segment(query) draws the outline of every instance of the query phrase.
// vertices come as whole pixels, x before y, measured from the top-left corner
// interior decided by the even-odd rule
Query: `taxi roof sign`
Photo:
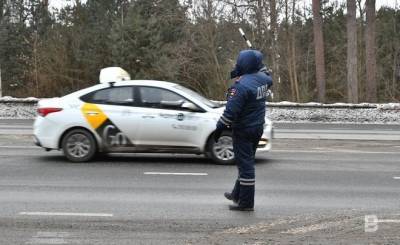
[[[103,68],[100,72],[100,74],[99,79],[100,83],[112,83],[122,81],[126,81],[131,80],[130,74],[128,72],[123,69],[119,67],[106,67],[108,68]]]

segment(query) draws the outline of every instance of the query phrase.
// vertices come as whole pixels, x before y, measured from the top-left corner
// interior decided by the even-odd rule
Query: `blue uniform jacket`
[[[246,50],[240,52],[235,69],[235,73],[239,75],[240,79],[235,82],[229,89],[227,95],[227,104],[224,112],[217,124],[217,128],[230,127],[237,129],[257,126],[265,124],[265,104],[268,93],[268,89],[272,84],[272,79],[267,73],[259,71],[264,66],[262,63],[262,56],[260,52],[253,50]]]

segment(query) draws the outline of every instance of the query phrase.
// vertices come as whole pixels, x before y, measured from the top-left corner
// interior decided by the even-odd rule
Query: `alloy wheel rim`
[[[228,136],[223,136],[219,138],[218,142],[216,142],[213,146],[213,151],[215,156],[219,159],[224,161],[228,161],[234,159],[233,144],[232,138]]]
[[[86,135],[80,133],[78,134],[74,134],[70,136],[67,140],[66,147],[67,145],[67,153],[76,158],[81,158],[86,156],[89,154],[91,147],[90,141]]]

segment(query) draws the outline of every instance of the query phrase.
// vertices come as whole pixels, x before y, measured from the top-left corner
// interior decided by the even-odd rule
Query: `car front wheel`
[[[96,142],[92,134],[85,130],[81,129],[74,129],[67,133],[63,138],[62,143],[62,147],[64,154],[69,161],[76,162],[85,162],[91,160],[94,156],[97,150]]]
[[[212,160],[218,164],[230,165],[235,163],[235,159],[234,155],[233,146],[232,133],[227,131],[222,133],[221,137],[219,138],[218,142],[215,142],[213,137],[210,138],[208,144],[208,149],[207,156],[211,158]]]

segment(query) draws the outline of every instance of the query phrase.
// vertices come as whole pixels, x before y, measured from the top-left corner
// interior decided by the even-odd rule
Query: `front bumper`
[[[270,151],[272,147],[273,129],[272,125],[268,125],[264,130],[264,132],[260,141],[257,147],[257,151]]]

